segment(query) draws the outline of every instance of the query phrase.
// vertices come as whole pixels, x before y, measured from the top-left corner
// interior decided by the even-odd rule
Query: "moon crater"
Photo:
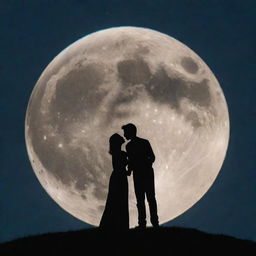
[[[135,84],[145,84],[149,79],[151,75],[151,73],[148,65],[144,60],[140,59],[127,59],[129,60],[124,60],[119,62],[117,66],[119,76],[122,80],[122,84],[134,85]]]
[[[185,70],[189,73],[196,74],[199,69],[199,68],[196,62],[190,57],[183,57],[181,60],[181,64]]]

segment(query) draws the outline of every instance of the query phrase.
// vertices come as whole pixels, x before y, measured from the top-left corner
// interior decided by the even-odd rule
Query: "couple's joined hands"
[[[130,176],[132,172],[132,170],[128,168],[127,172],[127,176]]]

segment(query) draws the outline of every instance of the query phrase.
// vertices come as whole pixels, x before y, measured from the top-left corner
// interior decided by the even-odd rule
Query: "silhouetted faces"
[[[124,132],[124,137],[128,140],[130,140],[136,137],[137,131],[137,129],[135,125],[131,123],[129,123],[127,124],[122,126],[122,128]]]
[[[122,145],[125,141],[123,137],[116,133],[112,135],[109,140],[109,153],[112,155],[117,152],[120,152],[121,151],[121,147]]]

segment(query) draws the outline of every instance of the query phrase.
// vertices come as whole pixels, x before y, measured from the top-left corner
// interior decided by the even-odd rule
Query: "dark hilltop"
[[[76,255],[88,255],[88,253],[95,255],[143,255],[178,255],[190,253],[195,253],[198,255],[206,255],[216,253],[228,252],[230,254],[235,253],[239,255],[256,255],[256,243],[252,241],[237,239],[229,236],[208,234],[194,229],[160,227],[156,229],[150,228],[143,230],[132,229],[123,233],[104,232],[96,228],[77,231],[57,233],[52,233],[22,238],[8,242],[0,244],[0,255],[61,255],[65,254]]]

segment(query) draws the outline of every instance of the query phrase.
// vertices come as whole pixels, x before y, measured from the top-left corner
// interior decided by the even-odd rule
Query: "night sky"
[[[209,66],[220,83],[226,98],[229,110],[231,131],[228,152],[221,170],[214,184],[202,199],[185,213],[165,225],[195,228],[210,233],[231,235],[238,238],[256,240],[256,146],[256,105],[255,101],[256,91],[255,51],[256,47],[256,2],[252,0],[177,0],[142,0],[138,1],[104,0],[99,1],[79,0],[33,0],[29,1],[1,0],[0,5],[0,71],[1,83],[0,108],[2,121],[0,128],[1,161],[0,176],[0,242],[26,236],[51,232],[75,230],[92,227],[69,215],[51,199],[39,183],[31,167],[25,147],[24,128],[25,113],[30,95],[34,86],[42,72],[53,58],[69,45],[83,36],[101,29],[118,26],[135,26],[151,28],[174,37],[195,51]]]

